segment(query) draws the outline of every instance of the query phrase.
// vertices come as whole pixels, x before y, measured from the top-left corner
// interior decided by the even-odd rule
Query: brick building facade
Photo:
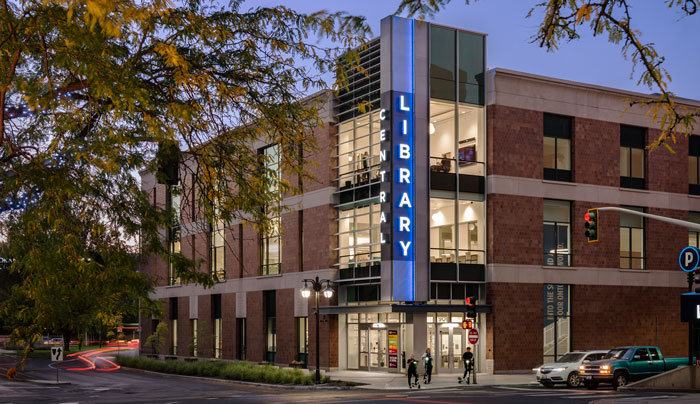
[[[639,344],[658,345],[667,357],[687,353],[687,329],[679,320],[678,295],[685,290],[685,276],[677,267],[678,252],[690,242],[688,229],[610,211],[600,212],[600,242],[590,244],[584,235],[583,216],[589,208],[605,206],[628,207],[685,220],[697,220],[693,212],[700,212],[700,197],[689,193],[688,156],[691,142],[682,137],[673,147],[676,152],[639,150],[634,141],[649,144],[659,132],[637,106],[622,114],[626,99],[644,95],[501,69],[485,70],[485,36],[391,17],[382,21],[382,33],[362,55],[369,76],[355,77],[355,85],[337,97],[325,92],[324,127],[314,130],[319,152],[305,158],[313,163],[314,180],[304,184],[304,194],[285,198],[288,209],[281,217],[282,234],[278,274],[262,271],[261,236],[246,223],[225,223],[225,279],[210,289],[172,282],[167,262],[149,256],[141,267],[156,280],[156,297],[165,303],[165,319],[141,319],[143,342],[160,320],[171,325],[168,354],[184,357],[197,356],[287,364],[296,361],[315,364],[315,320],[312,300],[300,296],[303,280],[317,276],[335,281],[333,298],[320,300],[320,367],[405,372],[405,357],[433,348],[437,372],[458,372],[460,352],[469,344],[460,326],[466,296],[478,297],[475,326],[482,336],[474,347],[480,372],[509,372],[530,369],[570,351]],[[415,253],[411,262],[412,290],[398,290],[396,249],[385,248],[401,235],[379,224],[397,208],[382,203],[385,182],[384,129],[396,96],[395,78],[410,73],[416,95],[411,106],[414,144],[428,150],[411,149],[415,217],[411,217]],[[212,234],[196,209],[182,209],[180,248],[185,256],[211,261]],[[390,71],[397,49],[403,49],[401,30],[411,26],[412,73]],[[157,205],[165,208],[167,187],[142,171],[142,189],[149,191]],[[353,103],[364,98],[373,104],[372,112],[359,112]],[[195,326],[204,329],[194,340]],[[453,52],[452,60],[439,52]],[[695,108],[700,102],[683,100]],[[396,299],[412,292],[411,299]]]

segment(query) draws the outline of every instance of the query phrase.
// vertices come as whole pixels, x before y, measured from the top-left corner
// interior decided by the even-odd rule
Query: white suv
[[[597,350],[593,351],[568,352],[553,363],[546,364],[534,369],[536,372],[537,381],[546,387],[552,387],[556,384],[561,383],[565,383],[570,387],[579,387],[581,384],[578,371],[579,367],[582,363],[602,359],[608,351],[606,350]]]

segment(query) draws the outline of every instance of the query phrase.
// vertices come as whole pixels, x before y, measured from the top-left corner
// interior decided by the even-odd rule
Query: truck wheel
[[[585,387],[590,390],[594,390],[597,389],[598,385],[598,382],[592,381],[587,381],[585,382],[584,383]]]
[[[626,386],[628,383],[628,378],[627,374],[623,372],[618,372],[620,373],[615,374],[613,381],[613,388],[616,390],[620,387]]]
[[[581,384],[581,380],[578,373],[574,371],[570,373],[567,379],[567,386],[573,388],[579,387]]]

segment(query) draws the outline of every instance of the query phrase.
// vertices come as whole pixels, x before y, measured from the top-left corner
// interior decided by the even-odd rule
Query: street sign
[[[58,361],[63,361],[63,348],[61,347],[52,347],[51,350],[51,361],[55,362]]]
[[[700,261],[700,252],[695,247],[689,246],[683,249],[680,254],[679,259],[679,264],[682,270],[686,272],[692,272],[697,268]]]
[[[700,323],[700,294],[692,293],[681,294],[681,322]]]
[[[477,329],[470,329],[468,333],[468,342],[473,345],[477,343],[479,339],[479,333]]]

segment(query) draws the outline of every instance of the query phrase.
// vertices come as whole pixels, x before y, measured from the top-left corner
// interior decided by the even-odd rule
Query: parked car
[[[51,338],[48,342],[49,345],[52,345],[63,344],[63,338]]]
[[[592,351],[580,351],[567,353],[558,359],[553,363],[544,364],[536,369],[536,376],[539,383],[546,387],[552,387],[556,384],[561,384],[565,383],[570,387],[580,387],[579,368],[581,364],[601,359],[607,354],[608,350],[594,350]]]
[[[580,376],[585,386],[589,389],[595,389],[600,384],[611,384],[616,389],[621,386],[625,386],[631,381],[639,380],[665,372],[687,364],[689,358],[664,358],[657,346],[628,346],[615,348],[609,351],[607,355],[601,360],[585,363],[580,366]]]

